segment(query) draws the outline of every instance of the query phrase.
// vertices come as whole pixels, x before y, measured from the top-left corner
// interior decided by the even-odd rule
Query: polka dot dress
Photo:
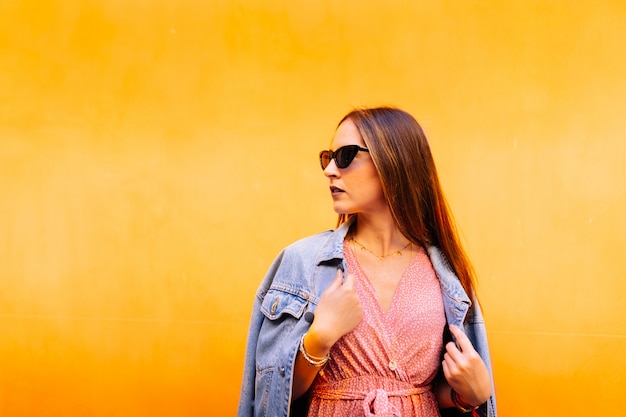
[[[357,417],[361,416],[394,417],[424,417],[439,416],[438,406],[432,390],[432,382],[438,371],[443,347],[442,335],[445,324],[444,311],[440,286],[427,254],[422,248],[413,258],[399,282],[388,311],[384,312],[379,304],[376,293],[368,278],[361,269],[350,245],[344,241],[344,250],[349,272],[356,275],[355,290],[359,296],[363,312],[363,320],[354,330],[341,338],[331,349],[331,359],[312,384],[308,416]]]

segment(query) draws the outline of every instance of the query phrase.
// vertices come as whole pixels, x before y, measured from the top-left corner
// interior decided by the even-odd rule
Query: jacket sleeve
[[[254,417],[255,395],[256,363],[256,350],[260,330],[263,323],[264,316],[261,310],[261,304],[265,295],[269,289],[273,281],[275,275],[280,265],[284,252],[282,252],[273,263],[257,291],[254,300],[247,339],[243,375],[240,394],[237,417]]]
[[[431,246],[428,251],[433,267],[440,281],[447,323],[462,328],[472,343],[474,348],[483,360],[489,371],[492,383],[492,395],[486,403],[480,406],[478,412],[481,417],[496,417],[496,409],[495,394],[490,356],[485,325],[480,305],[475,298],[470,301],[453,269],[445,257],[437,247]],[[450,409],[441,415],[454,415],[454,409]]]
[[[487,367],[491,378],[492,388],[492,395],[487,401],[479,407],[478,412],[481,417],[497,417],[495,397],[495,390],[489,348],[486,334],[486,330],[484,321],[479,303],[474,298],[473,307],[467,321],[464,326],[465,333],[471,341],[475,349]]]

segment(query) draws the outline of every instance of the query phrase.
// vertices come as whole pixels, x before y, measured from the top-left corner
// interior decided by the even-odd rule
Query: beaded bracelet
[[[310,365],[319,368],[323,367],[326,364],[330,357],[330,354],[328,354],[322,358],[315,357],[310,355],[305,351],[304,344],[304,337],[306,336],[306,332],[301,338],[299,348],[299,350],[302,355],[307,361]]]
[[[456,407],[458,409],[463,413],[466,413],[471,411],[474,416],[476,416],[476,411],[479,406],[472,406],[463,402],[459,399],[455,390],[451,388],[451,399],[453,403]]]

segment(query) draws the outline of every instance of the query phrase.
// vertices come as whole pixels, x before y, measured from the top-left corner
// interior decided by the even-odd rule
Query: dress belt
[[[345,379],[328,383],[321,383],[315,386],[311,394],[316,398],[330,400],[362,400],[363,409],[366,417],[402,417],[400,411],[389,400],[390,397],[409,397],[415,395],[420,395],[431,390],[432,385],[427,385],[416,387],[409,383],[396,380],[389,380],[393,386],[398,386],[395,389],[387,390],[380,388],[376,388],[369,391],[358,390],[359,381],[374,383],[379,386],[384,378],[367,378],[358,377]]]

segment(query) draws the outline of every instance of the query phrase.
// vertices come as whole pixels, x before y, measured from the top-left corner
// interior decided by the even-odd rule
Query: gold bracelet
[[[319,368],[323,367],[328,361],[331,355],[329,354],[322,358],[315,357],[310,355],[305,351],[304,344],[304,337],[306,336],[306,332],[301,338],[299,348],[299,350],[302,355],[307,361],[310,365],[314,367]]]

